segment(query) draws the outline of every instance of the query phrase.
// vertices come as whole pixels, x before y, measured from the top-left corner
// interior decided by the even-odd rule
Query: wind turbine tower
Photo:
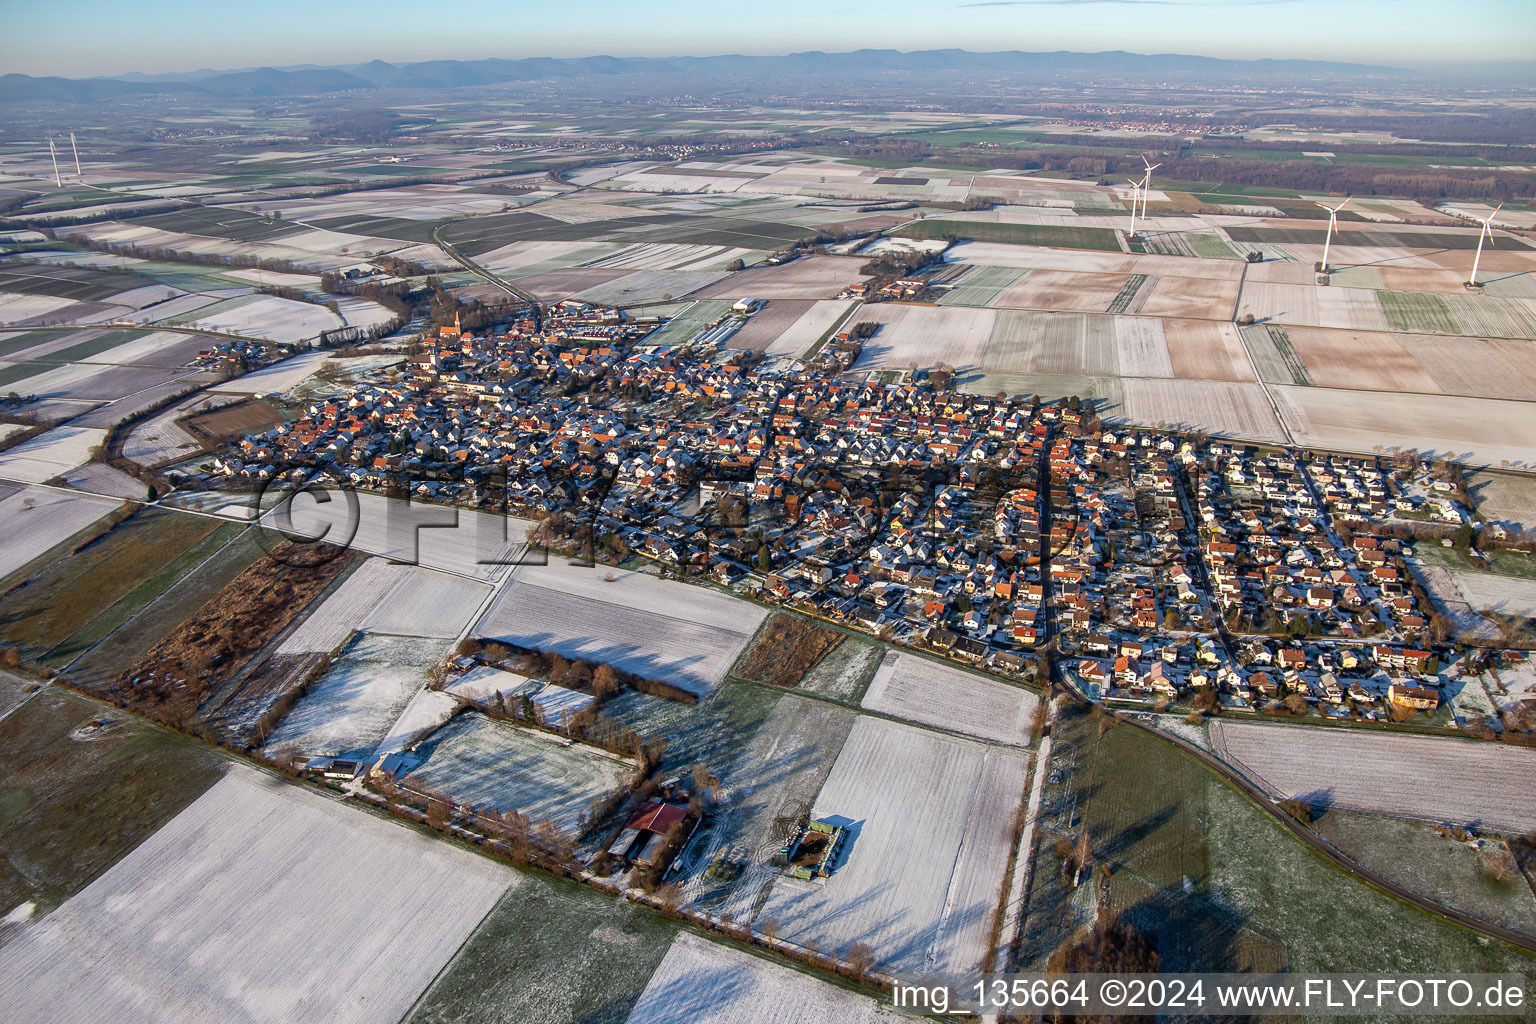
[[[1320,202],[1314,203],[1318,207],[1329,211],[1329,220],[1327,232],[1325,236],[1325,245],[1321,262],[1320,273],[1325,276],[1332,272],[1328,262],[1331,239],[1336,231],[1337,215],[1345,207],[1352,197],[1347,197],[1344,201],[1333,207]]]
[[[83,180],[83,176],[80,165],[77,146],[75,137],[75,133],[71,130],[70,135],[72,149],[76,170],[77,178]]]
[[[1128,237],[1133,240],[1136,236],[1137,206],[1139,200],[1139,191],[1141,187],[1141,182],[1136,179],[1128,179],[1128,183],[1133,187],[1130,230]]]
[[[1501,202],[1486,218],[1481,219],[1482,227],[1471,273],[1466,287],[1475,289],[1480,287],[1477,277],[1484,240],[1486,240],[1491,247],[1494,243],[1491,228],[1491,222],[1503,205]]]
[[[59,172],[55,147],[51,136],[49,140],[50,154],[54,169],[57,187],[62,188],[62,181]]]
[[[1146,169],[1144,177],[1141,183],[1141,215],[1144,221],[1147,216],[1147,201],[1152,171],[1161,166],[1160,164],[1151,164],[1144,154],[1142,158]]]

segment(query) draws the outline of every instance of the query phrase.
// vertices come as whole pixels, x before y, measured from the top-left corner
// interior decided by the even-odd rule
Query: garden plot
[[[1496,612],[1536,619],[1536,580],[1475,571],[1449,570],[1457,587],[1474,609],[1491,609]]]
[[[501,813],[514,809],[536,824],[551,819],[570,836],[578,835],[592,804],[614,791],[634,768],[630,763],[585,746],[566,747],[556,738],[511,726],[472,712],[460,715],[414,749],[411,758],[425,758],[399,778],[404,787],[449,796],[456,803]]]
[[[878,719],[859,718],[811,809],[813,818],[847,823],[851,836],[845,857],[829,880],[819,884],[782,877],[777,880],[761,914],[778,922],[781,937],[801,945],[813,940],[822,950],[841,950],[857,940],[873,946],[877,967],[906,976],[937,977],[956,983],[969,983],[986,953],[1012,842],[1012,810],[1022,801],[1029,756]]]
[[[1278,797],[1300,797],[1320,806],[1439,822],[1467,823],[1497,831],[1522,834],[1536,828],[1536,803],[1530,799],[1530,780],[1536,776],[1536,749],[1448,738],[1374,734],[1361,731],[1280,726],[1212,720],[1209,728],[1215,753]]]
[[[738,298],[744,296],[768,299],[788,298],[831,299],[849,285],[864,280],[858,271],[864,261],[856,258],[818,255],[800,258],[778,266],[751,267],[703,290],[700,296],[710,298]]]
[[[425,679],[426,671],[449,651],[449,643],[409,637],[363,634],[354,640],[319,681],[311,687],[268,738],[266,749],[270,752],[314,755],[363,756],[372,752],[387,735]]]
[[[611,571],[553,562],[546,566],[520,566],[511,585],[502,591],[475,629],[476,636],[559,653],[567,657],[608,664],[641,676],[664,680],[696,693],[707,693],[719,683],[766,616],[766,609],[708,589],[660,580],[648,573]]]
[[[727,276],[724,271],[700,270],[637,270],[613,280],[578,292],[572,297],[580,301],[598,305],[622,307],[681,298],[716,282]]]
[[[0,577],[9,574],[119,507],[122,503],[116,500],[43,488],[28,487],[6,494],[0,501],[0,521],[5,524],[4,539],[0,543]]]
[[[516,872],[323,796],[244,768],[236,769],[74,898],[0,950],[0,997],[16,1019],[190,1024],[215,1018],[274,1023],[310,1018],[341,1024],[399,1020],[508,887],[520,883]],[[388,879],[388,899],[380,898],[380,879]]]
[[[1284,435],[1261,385],[1197,380],[1168,380],[1127,378],[1122,383],[1123,395],[1120,416],[1135,424],[1176,424],[1226,436],[1262,441],[1283,442]]]
[[[0,454],[0,478],[28,483],[44,483],[91,460],[91,449],[100,445],[107,431],[98,428],[57,426]]]
[[[214,313],[204,315],[190,321],[187,325],[196,328],[290,343],[296,343],[317,337],[321,332],[344,326],[340,318],[323,306],[266,295],[256,295]]]
[[[689,933],[679,933],[624,1024],[825,1024],[878,1024],[909,1019],[874,999],[841,988],[799,971]]]
[[[1256,380],[1236,325],[1210,321],[1166,319],[1162,324],[1170,361],[1176,376],[1187,379],[1221,380],[1239,382]]]
[[[997,315],[994,310],[963,307],[937,307],[886,302],[865,307],[858,315],[858,320],[881,324],[879,331],[865,343],[862,354],[855,365],[856,369],[922,367],[946,364],[956,367],[980,367]]]
[[[1418,392],[1436,394],[1442,392],[1437,383],[1395,336],[1382,332],[1346,331],[1301,327],[1287,327],[1286,333],[1296,354],[1304,363],[1313,382],[1322,387],[1356,388],[1370,390]]]
[[[1487,463],[1528,461],[1536,447],[1536,410],[1528,403],[1444,395],[1417,395],[1274,385],[1268,389],[1296,444],[1333,450],[1370,453],[1379,446],[1410,448]]]
[[[489,587],[454,576],[417,566],[397,564],[382,558],[369,558],[344,581],[281,645],[278,654],[331,652],[355,631],[448,639],[456,638],[489,593]]]
[[[864,709],[1001,743],[1027,745],[1030,740],[1030,717],[1039,700],[1032,692],[909,653],[887,652],[861,704]]]
[[[814,345],[855,305],[855,300],[826,299],[812,302],[797,318],[780,332],[764,351],[769,355],[803,356]]]

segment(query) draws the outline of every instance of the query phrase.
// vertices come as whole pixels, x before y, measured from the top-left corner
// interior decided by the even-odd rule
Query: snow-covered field
[[[0,454],[0,478],[30,483],[42,483],[90,461],[90,449],[102,443],[106,430],[97,428],[60,426],[51,429]]]
[[[351,1024],[398,1021],[517,876],[493,862],[251,769],[236,766],[224,779],[80,893],[0,950],[0,1000],[8,1020],[194,1024],[214,1020],[276,1024],[304,1020]]]
[[[609,664],[645,677],[661,679],[697,693],[707,693],[720,682],[767,613],[764,608],[704,588],[660,580],[651,574],[572,566],[562,559],[552,559],[551,565],[519,567],[513,583],[501,593],[474,630],[478,636],[560,653],[568,657]]]
[[[522,276],[526,273],[540,270],[579,265],[588,260],[598,259],[623,247],[619,243],[550,240],[546,241],[516,241],[476,256],[476,262],[494,272],[511,276]]]
[[[49,314],[53,314],[73,304],[73,300],[53,296],[14,292],[0,294],[0,324],[12,324],[35,320],[50,320]]]
[[[871,683],[861,705],[865,709],[998,742],[1025,745],[1029,742],[1030,716],[1039,699],[1032,692],[909,653],[889,651]]]
[[[5,526],[0,538],[0,575],[8,574],[110,512],[121,504],[118,500],[41,488],[28,487],[6,494],[0,501],[0,522]]]
[[[234,305],[195,319],[187,324],[192,327],[282,342],[295,343],[316,338],[323,331],[343,326],[341,319],[323,306],[266,295],[255,295]]]
[[[1278,442],[1286,440],[1261,385],[1218,381],[1141,378],[1128,378],[1123,381],[1123,401],[1118,416],[1134,423],[1150,425],[1165,424],[1197,428],[1210,433],[1253,440]]]
[[[1297,444],[1334,450],[1369,453],[1380,447],[1416,448],[1426,455],[1460,457],[1463,461],[1497,464],[1503,461],[1529,463],[1536,448],[1536,414],[1531,403],[1446,395],[1419,395],[1272,385],[1268,389]]]
[[[357,492],[358,512],[350,547],[363,552],[481,580],[499,580],[507,574],[525,546],[530,521],[474,510],[389,499],[380,494]],[[293,502],[292,521],[295,530],[306,536],[317,536],[325,524],[333,527],[330,535],[343,540],[349,531],[348,503],[335,493],[326,505],[301,496]],[[265,503],[270,511],[275,495]]]
[[[420,689],[428,669],[447,653],[449,643],[416,638],[366,634],[358,637],[287,715],[266,742],[268,751],[314,755],[361,756],[372,752],[388,734],[415,693]]]
[[[460,578],[417,566],[394,564],[383,558],[370,558],[344,581],[283,643],[279,653],[290,654],[331,651],[354,631],[449,639],[457,637],[489,592],[489,587]]]
[[[153,466],[191,454],[202,448],[202,443],[175,421],[193,413],[237,401],[236,397],[211,394],[200,394],[176,403],[134,426],[123,443],[123,456],[143,466]]]
[[[875,999],[860,995],[779,964],[683,931],[677,935],[627,1019],[626,1024],[862,1024],[908,1020]]]
[[[373,753],[372,758],[376,761],[389,754],[399,752],[418,738],[425,736],[446,724],[461,707],[460,702],[444,692],[428,689],[421,689],[415,693],[398,718]]]
[[[925,306],[885,302],[865,307],[855,316],[858,322],[874,322],[882,325],[874,336],[865,342],[863,352],[856,364],[857,369],[920,367],[930,367],[943,363],[959,368],[981,366],[997,315],[993,309],[953,306]]]
[[[781,937],[800,944],[813,939],[821,950],[841,950],[854,941],[868,942],[875,949],[877,966],[901,976],[935,976],[966,984],[984,958],[1012,842],[1013,811],[1023,800],[1029,755],[863,716],[855,724],[812,808],[812,817],[846,823],[853,834],[842,863],[824,884],[804,882],[784,876],[776,880],[762,913],[778,922]]]
[[[778,336],[765,350],[766,355],[786,355],[796,357],[804,355],[847,311],[855,300],[829,300],[817,300]]]
[[[1479,572],[1451,570],[1451,576],[1471,607],[1478,610],[1490,608],[1497,612],[1536,618],[1536,580]]]
[[[417,748],[417,755],[426,755],[426,760],[401,777],[404,784],[451,796],[458,803],[501,812],[514,809],[536,823],[552,819],[570,835],[579,832],[581,816],[589,811],[591,802],[613,791],[631,766],[584,747],[567,747],[554,739],[497,722],[475,712],[459,716]]]
[[[567,716],[572,716],[594,703],[595,698],[590,694],[484,665],[479,665],[457,676],[452,676],[443,687],[443,692],[474,701],[505,699],[509,708],[519,705],[525,697],[543,720],[548,723],[559,723]]]
[[[1498,831],[1524,833],[1536,828],[1536,800],[1531,799],[1536,771],[1536,750],[1497,743],[1419,736],[1384,735],[1352,730],[1277,726],[1212,720],[1209,727],[1214,751],[1279,797],[1310,797],[1317,803],[1345,810],[1386,814],[1438,822],[1474,823]]]

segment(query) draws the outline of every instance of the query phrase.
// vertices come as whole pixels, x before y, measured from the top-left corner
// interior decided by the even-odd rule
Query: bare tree
[[[843,952],[843,959],[851,975],[858,980],[863,980],[873,966],[875,958],[875,950],[869,943],[857,941],[848,946]]]

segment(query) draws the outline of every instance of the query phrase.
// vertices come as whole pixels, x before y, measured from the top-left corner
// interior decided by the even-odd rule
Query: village
[[[1478,530],[1455,465],[1253,446],[1172,432],[1106,425],[1081,401],[952,392],[920,372],[889,384],[847,373],[875,325],[847,325],[807,360],[727,349],[731,333],[767,303],[745,298],[681,347],[661,349],[645,341],[665,321],[571,301],[525,312],[499,331],[475,334],[453,323],[421,339],[403,365],[363,374],[346,395],[311,404],[300,419],[242,439],[209,465],[212,485],[252,489],[279,475],[299,479],[322,466],[363,491],[526,516],[533,545],[613,566],[636,558],[673,577],[713,586],[1029,683],[1059,679],[1094,700],[1129,707],[1249,712],[1485,729],[1482,719],[1443,707],[1462,677],[1525,662],[1507,636],[1468,635],[1443,613],[1413,570],[1415,546],[1496,544],[1526,558],[1531,544],[1493,524]]]

